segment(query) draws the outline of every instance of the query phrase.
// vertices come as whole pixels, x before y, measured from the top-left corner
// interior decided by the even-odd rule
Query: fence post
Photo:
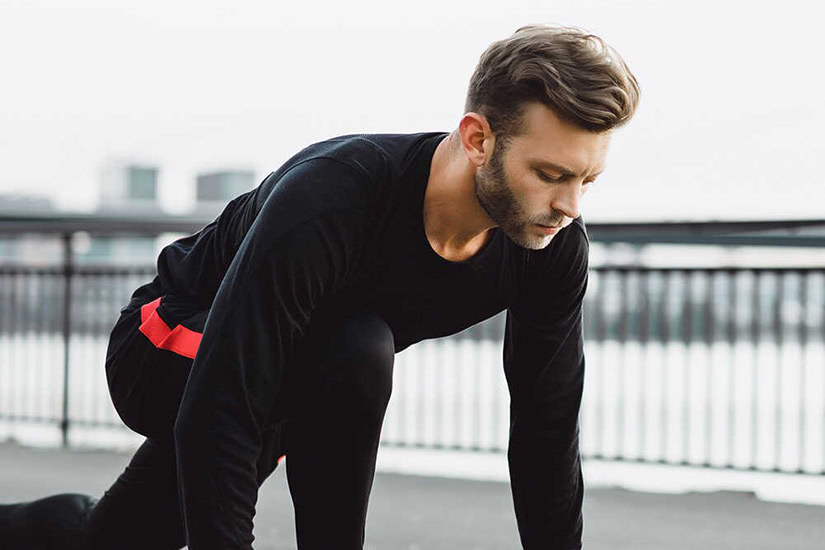
[[[63,447],[68,447],[69,413],[69,401],[70,371],[69,366],[71,327],[71,295],[73,271],[72,232],[62,233],[63,251],[64,300],[63,309],[63,330],[64,352],[63,392],[62,407],[62,414],[60,425]]]

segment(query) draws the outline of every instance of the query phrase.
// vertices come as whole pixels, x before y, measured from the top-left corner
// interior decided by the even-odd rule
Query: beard
[[[503,166],[503,156],[507,146],[505,142],[501,141],[495,144],[494,150],[487,165],[476,171],[475,178],[475,194],[480,204],[487,214],[505,234],[512,241],[519,246],[529,249],[538,250],[546,247],[552,239],[553,235],[542,235],[530,230],[536,223],[551,226],[560,225],[559,215],[534,219],[528,216],[512,190],[512,186]]]

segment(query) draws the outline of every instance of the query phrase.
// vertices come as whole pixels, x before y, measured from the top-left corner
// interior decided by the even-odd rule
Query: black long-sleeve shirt
[[[483,249],[466,262],[451,262],[439,256],[428,243],[423,225],[423,200],[433,154],[444,133],[342,136],[309,146],[264,179],[257,188],[231,201],[221,215],[198,233],[170,244],[160,254],[157,273],[165,288],[211,309],[175,425],[180,483],[190,550],[251,548],[254,510],[257,494],[256,462],[262,446],[261,431],[274,419],[284,372],[312,316],[329,310],[361,308],[379,313],[393,330],[397,352],[420,340],[454,334],[507,308],[503,363],[512,401],[508,458],[517,521],[524,549],[577,549],[581,546],[583,489],[578,443],[578,415],[583,385],[582,301],[587,282],[588,240],[581,218],[558,233],[544,250],[521,249],[497,229]]]

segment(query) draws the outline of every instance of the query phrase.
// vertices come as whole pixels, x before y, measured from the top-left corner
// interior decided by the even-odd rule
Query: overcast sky
[[[642,85],[642,103],[632,123],[614,134],[606,170],[582,206],[586,220],[824,218],[825,116],[821,3],[792,0],[768,3],[695,0],[679,3],[648,0],[520,1],[312,2],[284,7],[281,2],[227,1],[0,0],[0,191],[51,195],[62,209],[91,210],[97,205],[100,166],[110,157],[159,164],[161,204],[172,213],[191,208],[197,171],[218,168],[252,168],[261,178],[306,144],[344,133],[452,130],[460,120],[467,82],[482,50],[527,22],[579,25],[601,36],[621,53]]]

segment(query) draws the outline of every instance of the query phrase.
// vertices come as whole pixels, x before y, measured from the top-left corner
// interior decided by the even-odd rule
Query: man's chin
[[[542,237],[536,240],[533,244],[533,246],[524,247],[533,250],[540,250],[545,248],[549,245],[553,238],[552,234],[551,236]]]
[[[522,229],[518,234],[514,234],[506,232],[508,236],[514,243],[523,248],[533,250],[540,250],[546,248],[553,239],[554,235],[540,235],[532,234],[527,231]]]

